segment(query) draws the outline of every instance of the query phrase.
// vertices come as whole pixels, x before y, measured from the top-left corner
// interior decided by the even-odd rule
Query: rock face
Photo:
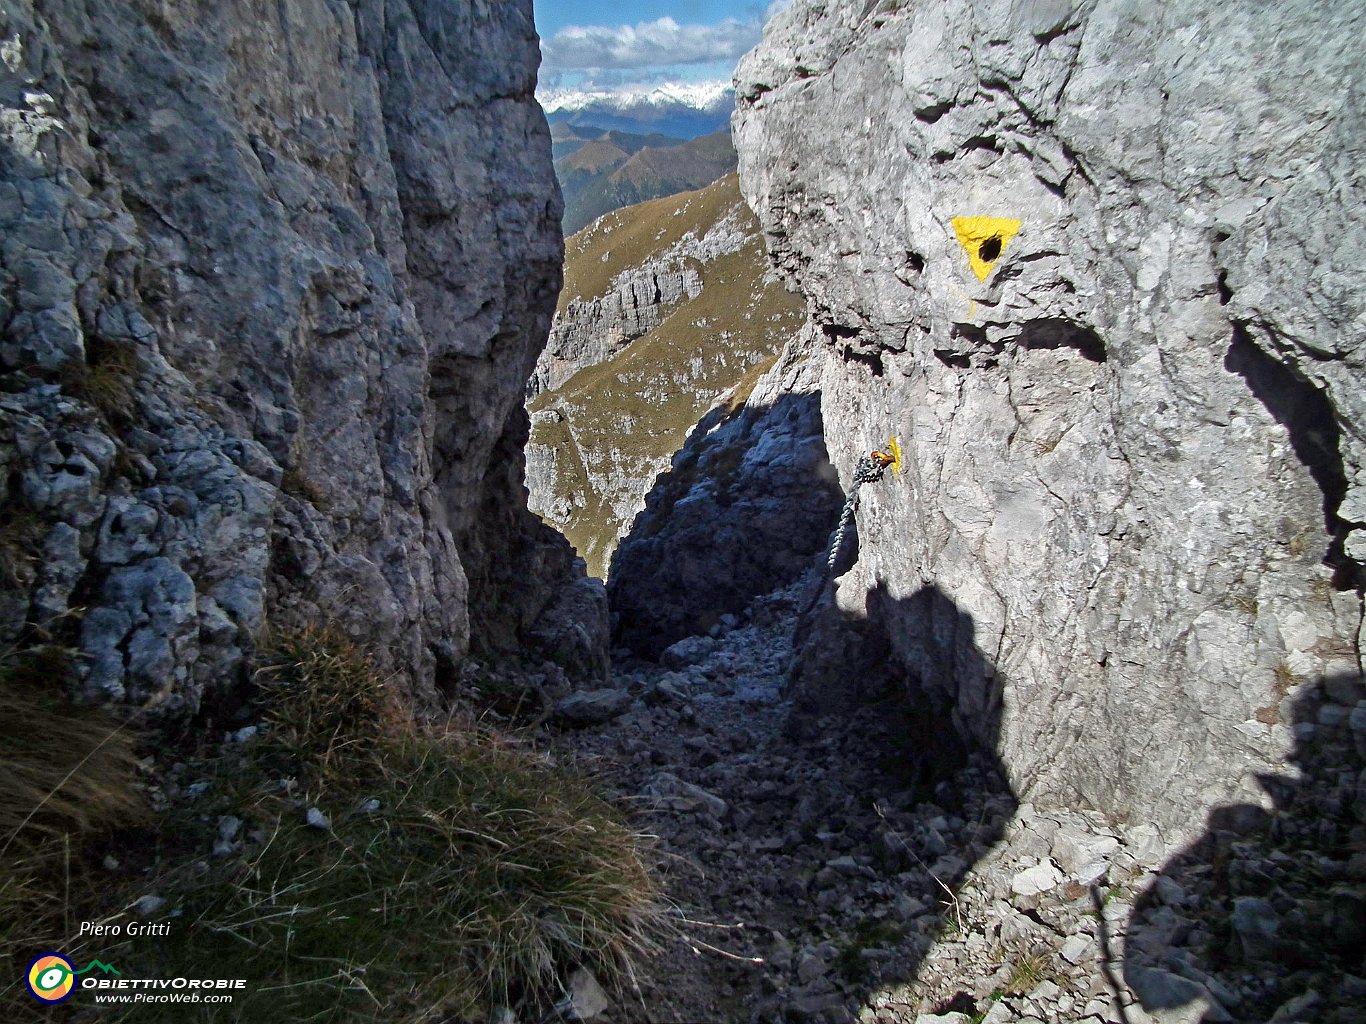
[[[858,455],[897,433],[906,449],[906,472],[866,490],[858,521],[860,557],[835,590],[840,614],[884,645],[914,694],[952,701],[958,729],[997,749],[1014,788],[1041,806],[1074,806],[1163,826],[1170,839],[1194,826],[1209,802],[1234,795],[1266,803],[1251,774],[1289,749],[1286,696],[1311,677],[1358,672],[1363,542],[1363,279],[1354,264],[1363,238],[1362,100],[1356,43],[1366,12],[1362,4],[1138,3],[793,2],[740,67],[736,131],[743,189],[766,229],[771,260],[807,294],[827,445],[846,479]],[[798,687],[818,703],[831,670],[799,672]]]
[[[527,398],[559,388],[579,370],[602,362],[656,327],[683,301],[696,298],[703,288],[702,267],[739,251],[756,238],[757,224],[739,196],[737,178],[729,176],[704,190],[640,204],[611,215],[567,240],[565,257],[567,276],[545,350],[541,353],[527,386]]]
[[[679,639],[710,631],[726,616],[740,612],[754,598],[793,581],[810,565],[811,556],[825,548],[843,500],[822,433],[820,398],[813,363],[795,354],[795,343],[760,381],[744,406],[730,411],[719,409],[701,422],[646,497],[646,504],[613,558],[608,587],[617,641],[644,655],[656,658]]]
[[[619,538],[626,534],[652,486],[693,429],[716,402],[738,406],[802,323],[801,303],[768,272],[759,228],[731,174],[700,190],[630,207],[605,216],[566,242],[565,284],[548,346],[537,365],[528,391],[544,388],[529,401],[533,425],[526,465],[531,506],[571,540],[594,574],[604,575]]]
[[[532,95],[538,56],[530,4],[299,0],[245,5],[19,3],[0,9],[0,323],[0,545],[6,582],[0,602],[0,643],[51,633],[77,647],[84,694],[189,714],[238,686],[261,629],[331,620],[382,650],[420,700],[434,701],[469,649],[510,650],[571,579],[572,552],[526,511],[520,461],[527,428],[520,397],[553,313],[561,248],[548,130]]]

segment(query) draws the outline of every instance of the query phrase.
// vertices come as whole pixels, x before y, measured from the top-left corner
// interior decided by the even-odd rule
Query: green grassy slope
[[[683,142],[660,135],[640,136],[622,132],[606,132],[587,140],[565,137],[555,142],[556,168],[565,202],[564,227],[566,233],[576,232],[604,214],[629,205],[699,187],[734,169],[737,160],[728,131]]]
[[[620,530],[629,524],[655,476],[666,467],[692,427],[727,391],[746,392],[802,321],[800,300],[775,282],[765,282],[765,253],[757,225],[740,197],[735,175],[730,175],[704,189],[620,210],[567,242],[566,283],[562,304],[605,294],[614,276],[628,267],[656,259],[690,233],[700,237],[725,218],[734,217],[749,237],[740,250],[696,265],[704,285],[697,298],[680,302],[660,325],[604,362],[583,368],[558,389],[538,395],[529,406],[531,413],[556,408],[564,421],[537,416],[531,443],[553,445],[560,454],[553,495],[576,506],[566,522],[555,522],[588,562],[591,573],[603,575]]]

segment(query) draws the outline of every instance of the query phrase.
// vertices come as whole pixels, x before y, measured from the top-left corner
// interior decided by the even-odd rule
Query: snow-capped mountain
[[[727,126],[734,106],[734,90],[728,82],[674,83],[644,88],[615,90],[562,88],[545,90],[538,96],[551,124],[564,123],[639,133],[656,132],[680,138],[693,138],[715,132]]]

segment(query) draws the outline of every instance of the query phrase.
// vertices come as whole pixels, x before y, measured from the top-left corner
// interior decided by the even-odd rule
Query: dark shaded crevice
[[[1060,199],[1066,199],[1067,194],[1066,192],[1065,183],[1059,183],[1043,176],[1037,172],[1035,172],[1034,178],[1049,192]]]
[[[1336,514],[1347,492],[1347,479],[1340,451],[1341,433],[1333,407],[1325,394],[1298,371],[1265,352],[1252,341],[1244,324],[1234,324],[1232,338],[1225,360],[1225,368],[1243,378],[1253,395],[1285,430],[1296,458],[1305,466],[1323,495],[1324,526],[1334,539],[1328,558],[1329,564],[1339,565],[1343,562],[1342,539],[1350,526]]]
[[[957,323],[952,326],[951,332],[953,337],[962,338],[976,346],[986,347],[988,343],[987,335],[984,328],[970,324]]]
[[[977,1002],[971,994],[965,991],[959,991],[952,997],[935,1005],[932,1012],[936,1015],[961,1014],[980,1020],[984,1014],[978,1008]]]
[[[961,369],[970,369],[972,364],[970,356],[965,353],[947,349],[934,349],[934,355],[946,366]]]
[[[934,349],[934,355],[946,366],[958,369],[970,369],[973,365],[974,350],[978,350],[990,357],[998,356],[1002,346],[989,342],[984,328],[971,324],[957,323],[952,325],[950,333],[951,342],[960,340],[966,344],[956,346],[952,345]]]
[[[955,150],[938,150],[931,154],[930,158],[933,163],[942,164],[961,156],[965,156],[977,151],[986,151],[996,155],[1001,155],[1003,151],[995,136],[976,136],[965,141]]]
[[[885,368],[881,357],[875,353],[846,344],[842,346],[840,352],[842,360],[847,364],[851,362],[858,363],[868,368],[874,377],[883,377]]]
[[[822,323],[820,327],[827,340],[834,345],[844,363],[856,362],[866,366],[876,378],[884,375],[884,367],[881,357],[876,350],[863,345],[858,341],[861,332],[858,328],[835,323]]]
[[[944,116],[953,106],[952,101],[945,100],[931,105],[919,108],[914,110],[915,118],[927,124],[934,124]]]
[[[1093,363],[1103,363],[1107,361],[1106,347],[1095,331],[1087,327],[1060,318],[1045,318],[1024,323],[1018,342],[1021,347],[1030,350],[1044,350],[1064,348],[1071,348]]]

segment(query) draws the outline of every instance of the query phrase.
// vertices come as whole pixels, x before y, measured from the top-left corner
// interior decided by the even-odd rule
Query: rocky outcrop
[[[1160,825],[1169,840],[1197,826],[1210,802],[1232,797],[1269,807],[1254,773],[1281,760],[1292,743],[1286,702],[1312,677],[1359,672],[1362,428],[1362,276],[1352,268],[1363,232],[1361,88],[1355,69],[1363,5],[1201,3],[1162,7],[1109,0],[1028,4],[794,0],[738,71],[737,139],[743,189],[765,227],[771,260],[806,293],[821,372],[825,440],[846,482],[858,455],[898,433],[907,453],[904,475],[867,488],[858,518],[859,559],[834,592],[840,614],[883,643],[915,695],[951,700],[958,729],[997,750],[1014,789],[1040,807],[1068,806]],[[802,670],[797,683],[817,700],[830,674]]]
[[[408,0],[221,5],[18,3],[0,8],[0,223],[3,227],[0,275],[0,542],[7,579],[0,602],[0,640],[9,645],[51,636],[79,650],[77,688],[88,697],[149,705],[184,716],[235,692],[263,629],[332,620],[376,648],[422,702],[434,702],[469,649],[510,650],[572,578],[572,552],[526,511],[519,456],[527,431],[521,391],[548,327],[558,285],[561,247],[547,127],[533,97],[537,52],[530,2],[475,5]]]
[[[741,203],[734,175],[698,192],[637,205],[607,217],[566,241],[566,264],[570,269],[546,345],[527,384],[527,398],[559,388],[579,370],[602,362],[659,325],[681,301],[697,298],[703,288],[702,266],[739,251],[755,237],[756,226],[750,211]],[[684,231],[671,230],[680,226],[666,219],[683,218]],[[676,237],[654,237],[656,227]]]
[[[738,407],[801,324],[801,303],[768,272],[760,232],[732,174],[701,190],[630,207],[604,217],[567,241],[565,285],[548,346],[528,388],[547,387],[529,402],[533,428],[526,456],[531,507],[570,539],[595,575],[604,575],[618,541],[645,505],[645,496],[695,426],[716,403]]]
[[[825,548],[843,500],[823,439],[819,385],[814,364],[795,355],[791,345],[780,361],[761,379],[743,406],[719,410],[703,419],[665,473],[658,477],[632,527],[613,557],[608,585],[616,641],[643,655],[655,658],[677,640],[721,628],[756,597],[790,583],[809,567],[812,554]]]
[[[630,269],[617,278],[608,294],[585,302],[571,302],[558,316],[552,328],[550,343],[540,358],[527,385],[527,398],[559,388],[580,369],[603,361],[658,325],[677,302],[697,297],[701,290],[701,281],[696,266],[668,253],[664,257]],[[705,260],[719,254],[708,252],[701,258]]]

